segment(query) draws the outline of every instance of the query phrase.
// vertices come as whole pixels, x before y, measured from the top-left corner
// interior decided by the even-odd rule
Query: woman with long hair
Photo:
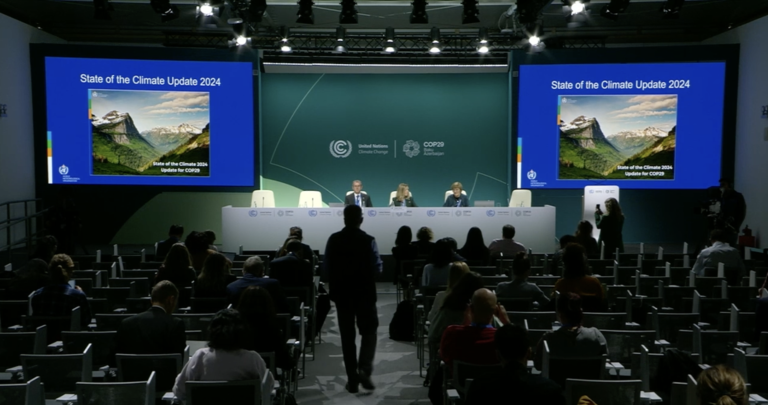
[[[398,230],[395,241],[395,245],[392,249],[392,255],[395,261],[394,284],[397,284],[400,276],[406,277],[401,266],[401,262],[409,260],[415,260],[418,256],[419,251],[417,246],[412,243],[413,236],[411,228],[408,226],[401,226]]]
[[[595,277],[588,275],[589,271],[589,267],[584,248],[578,244],[569,244],[564,248],[562,256],[562,262],[564,267],[563,278],[559,279],[555,284],[553,294],[557,291],[561,294],[573,293],[579,295],[585,301],[584,305],[588,312],[601,312],[604,308],[603,302],[605,295],[601,282]]]
[[[246,347],[259,353],[274,352],[276,357],[276,366],[284,370],[295,368],[295,362],[287,349],[285,342],[282,338],[283,334],[277,322],[276,312],[272,298],[267,290],[258,286],[250,286],[241,293],[237,308],[250,328],[251,334],[251,340]]]
[[[594,237],[592,237],[593,227],[589,221],[583,220],[578,223],[577,228],[574,235],[576,243],[582,245],[585,249],[588,257],[596,257],[600,254],[598,244]]]
[[[196,274],[193,268],[189,252],[184,244],[180,243],[176,243],[171,247],[157,273],[155,279],[155,284],[160,281],[165,280],[171,281],[178,289],[191,286],[196,278]]]
[[[438,292],[434,300],[427,319],[432,323],[436,319],[440,309],[442,306],[446,296],[448,295],[457,284],[461,277],[465,274],[470,272],[469,266],[464,262],[453,262],[451,265],[448,278],[448,284],[446,290]]]
[[[453,254],[454,252],[449,241],[442,239],[435,243],[435,246],[432,252],[432,256],[428,264],[424,267],[422,277],[422,286],[438,286],[447,284],[450,265],[453,260]]]
[[[463,257],[468,261],[477,262],[484,266],[487,265],[490,260],[490,251],[484,242],[484,238],[481,229],[477,227],[473,227],[468,230],[466,241],[463,247],[458,250],[458,254]]]
[[[197,278],[194,288],[194,297],[199,298],[223,298],[228,297],[227,285],[237,278],[230,273],[231,263],[222,253],[213,253],[208,256],[203,265],[201,273]]]
[[[397,207],[417,207],[410,193],[408,184],[404,183],[400,183],[397,189],[396,194],[393,198],[390,205]]]
[[[601,230],[599,238],[597,242],[599,248],[603,242],[605,245],[605,250],[606,254],[613,254],[618,247],[620,253],[624,253],[624,248],[622,232],[625,218],[618,201],[614,198],[608,198],[605,202],[606,211],[605,215],[598,205],[595,215],[596,227]]]

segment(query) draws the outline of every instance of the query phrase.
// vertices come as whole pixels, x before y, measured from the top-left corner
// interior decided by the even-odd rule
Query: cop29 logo
[[[420,146],[418,142],[411,140],[407,140],[403,147],[403,151],[407,157],[411,158],[419,155],[420,151]]]
[[[332,140],[329,149],[332,156],[336,158],[346,158],[351,154],[352,150],[352,143],[348,140]]]

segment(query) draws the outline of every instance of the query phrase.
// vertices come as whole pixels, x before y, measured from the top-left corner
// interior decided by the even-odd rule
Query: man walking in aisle
[[[377,338],[378,318],[376,304],[377,299],[375,281],[376,275],[382,271],[382,264],[375,239],[360,229],[363,219],[361,206],[349,205],[344,208],[344,229],[330,236],[326,245],[324,266],[329,278],[330,298],[336,305],[343,355],[348,380],[346,388],[349,393],[357,393],[360,385],[368,391],[375,388],[371,380]],[[360,352],[358,357],[355,339],[355,329],[356,325],[362,338]]]

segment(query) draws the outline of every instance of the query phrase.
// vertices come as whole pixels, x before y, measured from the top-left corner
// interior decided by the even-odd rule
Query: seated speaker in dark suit
[[[461,182],[454,182],[451,186],[453,193],[447,197],[443,206],[444,207],[469,207],[469,201],[468,197],[464,194],[462,194],[463,188]]]
[[[352,186],[353,192],[346,195],[345,200],[345,205],[357,205],[363,207],[372,207],[373,205],[370,198],[366,192],[362,191],[362,184],[360,180],[353,180]]]
[[[155,255],[155,261],[163,261],[173,245],[181,241],[184,233],[184,228],[180,225],[171,225],[168,234],[168,239],[158,242]]]
[[[283,287],[300,287],[311,286],[313,282],[313,271],[311,263],[303,257],[303,247],[301,242],[292,238],[288,238],[284,246],[286,253],[284,256],[277,258],[270,262],[270,278],[278,280]]]
[[[275,307],[278,313],[290,313],[285,293],[279,280],[264,277],[265,269],[263,261],[258,256],[254,256],[247,259],[243,265],[243,277],[231,283],[227,287],[231,303],[236,305],[239,301],[240,295],[248,286],[258,286],[263,288],[269,292],[274,302]]]
[[[404,183],[400,183],[398,187],[395,197],[393,197],[390,206],[401,207],[417,207],[410,193],[408,184]]]
[[[132,316],[122,321],[116,336],[116,353],[139,354],[173,354],[178,353],[183,354],[186,344],[185,327],[183,321],[171,315],[177,305],[179,293],[177,288],[169,281],[165,280],[157,283],[152,290],[151,297],[152,307],[143,313]]]

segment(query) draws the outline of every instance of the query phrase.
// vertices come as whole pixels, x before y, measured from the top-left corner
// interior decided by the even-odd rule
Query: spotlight
[[[431,44],[429,49],[429,53],[434,55],[441,53],[441,49],[440,36],[440,29],[434,26],[431,30]]]
[[[428,24],[429,22],[428,15],[426,11],[426,7],[428,4],[426,0],[415,0],[411,3],[412,5],[412,12],[410,16],[410,24]]]
[[[541,43],[541,39],[536,35],[534,35],[528,38],[528,40],[529,44],[533,47],[538,47]]]
[[[601,16],[614,21],[618,19],[619,14],[624,13],[629,5],[630,0],[611,0],[609,4],[605,6],[601,9]]]
[[[290,45],[289,38],[290,33],[289,28],[285,27],[284,26],[281,33],[280,50],[285,53],[289,53],[292,52],[292,46]]]
[[[586,7],[585,4],[578,0],[577,0],[572,3],[570,7],[571,9],[571,14],[574,15],[584,12]]]
[[[340,24],[358,24],[358,13],[355,7],[356,3],[354,0],[341,0],[340,4],[342,8],[339,19]]]
[[[345,38],[346,28],[339,26],[336,30],[336,37],[337,41],[334,49],[334,53],[346,53],[347,49],[345,43]]]
[[[570,28],[574,28],[579,27],[588,22],[588,12],[586,5],[590,0],[563,0],[564,5],[563,9],[566,15],[567,26]]]
[[[478,53],[483,54],[488,53],[490,49],[488,40],[487,29],[483,27],[479,29],[478,39],[478,43],[476,48]]]
[[[463,0],[462,5],[464,6],[462,18],[462,24],[466,24],[479,23],[480,21],[478,17],[479,11],[477,7],[478,0]]]
[[[267,9],[267,4],[266,0],[251,0],[249,10],[251,21],[256,22],[261,22],[264,15]]]
[[[154,11],[161,16],[161,21],[164,22],[170,21],[179,18],[179,10],[177,6],[170,4],[170,0],[150,0],[150,4]]]
[[[665,4],[662,6],[661,10],[664,19],[678,19],[680,10],[683,6],[684,0],[667,0]]]
[[[236,44],[239,46],[247,45],[245,44],[248,42],[246,37],[242,36],[238,36],[236,39]]]
[[[246,32],[246,28],[244,22],[242,18],[231,18],[227,21],[232,27],[233,31],[236,36],[245,36]]]
[[[228,41],[228,45],[231,47],[239,47],[250,46],[251,44],[251,38],[242,35],[238,35],[232,40]]]
[[[384,53],[393,53],[397,51],[395,44],[395,29],[391,27],[387,27],[385,33],[385,39],[383,49]]]
[[[204,3],[198,7],[198,11],[202,16],[207,17],[213,16],[214,12],[214,8],[208,3]]]
[[[315,3],[310,0],[298,0],[299,9],[296,16],[298,16],[296,22],[304,24],[314,24],[314,16],[312,7]]]

